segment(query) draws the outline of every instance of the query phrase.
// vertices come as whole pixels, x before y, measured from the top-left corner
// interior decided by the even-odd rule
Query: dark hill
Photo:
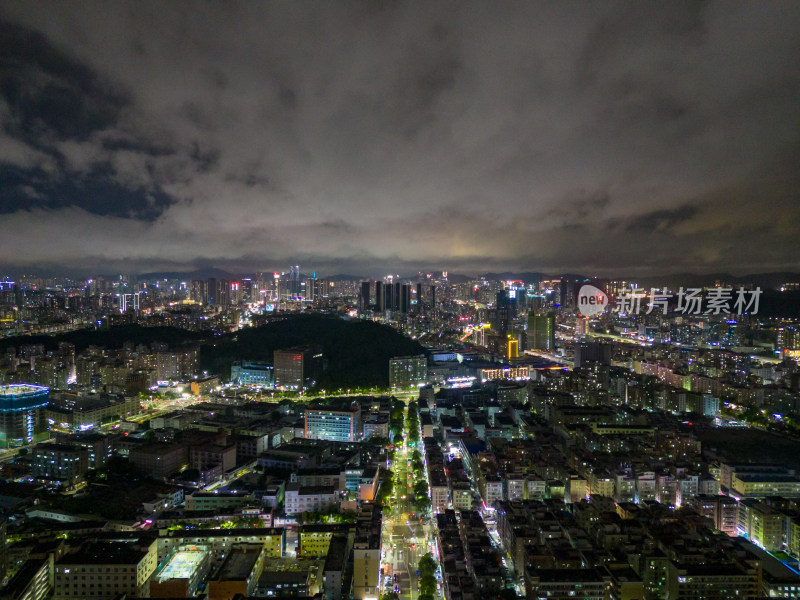
[[[275,322],[256,328],[247,329],[216,339],[210,344],[203,347],[201,353],[201,368],[209,372],[221,373],[225,377],[229,376],[230,363],[237,360],[257,360],[272,361],[274,350],[282,348],[315,343],[321,345],[328,366],[318,385],[324,389],[388,386],[388,360],[395,356],[419,354],[424,351],[421,345],[405,337],[390,327],[367,321],[352,321],[321,315],[297,315],[284,320]]]

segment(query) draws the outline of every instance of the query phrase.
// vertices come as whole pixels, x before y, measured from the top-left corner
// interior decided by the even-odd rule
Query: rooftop
[[[26,384],[11,384],[9,385],[0,385],[0,412],[15,412],[44,407],[49,403],[48,387]]]
[[[185,550],[176,552],[157,576],[156,580],[160,583],[164,581],[175,579],[186,579],[190,578],[200,565],[203,559],[208,553],[206,549],[199,549],[195,550]]]
[[[738,473],[733,476],[743,482],[757,482],[776,483],[795,482],[800,483],[800,478],[791,475],[769,474],[740,474]]]
[[[84,546],[77,552],[65,555],[59,562],[62,564],[79,565],[122,564],[137,564],[145,557],[146,551],[139,546],[131,543],[103,542],[92,542]]]
[[[7,396],[22,396],[26,395],[46,393],[49,391],[47,387],[28,384],[10,384],[6,385],[0,385],[0,397]]]
[[[193,538],[232,537],[267,536],[284,535],[284,528],[238,528],[236,529],[202,529],[180,530],[170,530],[166,532],[166,537],[175,538]]]
[[[250,575],[254,568],[263,549],[260,544],[235,544],[232,548],[215,578],[218,581],[223,581],[246,580]]]

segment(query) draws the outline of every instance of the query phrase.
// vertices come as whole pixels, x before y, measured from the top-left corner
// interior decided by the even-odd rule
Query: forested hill
[[[233,334],[217,338],[212,342],[203,346],[201,356],[201,365],[204,370],[228,376],[230,363],[237,360],[261,360],[272,361],[273,350],[294,346],[315,343],[321,345],[328,366],[319,384],[324,389],[388,386],[388,360],[395,356],[419,354],[423,352],[422,345],[405,337],[390,327],[369,321],[352,321],[328,316],[311,314],[295,316],[259,327],[241,330]]]

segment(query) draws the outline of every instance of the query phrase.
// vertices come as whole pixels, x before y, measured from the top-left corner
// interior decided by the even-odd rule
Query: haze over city
[[[185,271],[212,266],[235,272],[280,269],[298,262],[324,274],[351,273],[370,275],[431,269],[471,272],[513,270],[648,275],[680,271],[748,273],[800,269],[798,170],[800,155],[798,44],[800,37],[800,4],[794,2],[658,3],[261,3],[80,3],[7,1],[0,6],[0,267],[7,269],[95,272]]]

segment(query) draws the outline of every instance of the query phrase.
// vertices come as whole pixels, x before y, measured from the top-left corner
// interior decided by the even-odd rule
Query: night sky
[[[738,274],[800,268],[800,2],[388,2],[159,2],[5,2],[0,3],[0,271],[11,268],[152,271],[214,266],[236,271],[286,268],[290,263],[323,273],[375,274],[440,269],[472,273],[490,270],[570,271],[595,274],[729,271]]]

